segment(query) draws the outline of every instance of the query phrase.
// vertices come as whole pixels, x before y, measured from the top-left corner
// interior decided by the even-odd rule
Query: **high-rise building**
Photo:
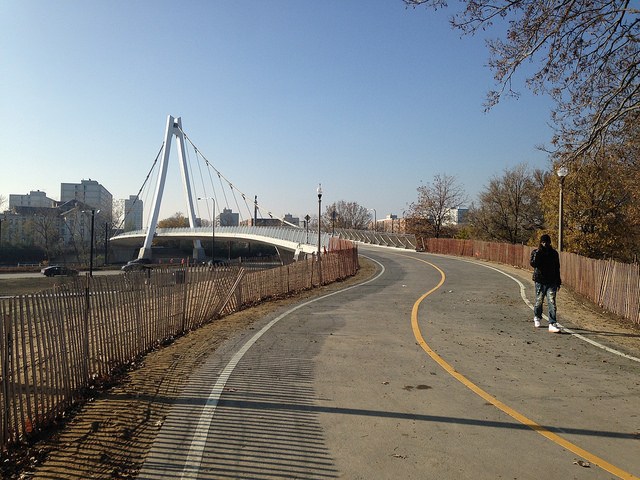
[[[124,204],[124,231],[141,230],[143,227],[143,201],[136,196],[130,194],[129,199],[125,199]]]
[[[110,222],[112,217],[113,198],[110,192],[104,187],[96,181],[91,179],[87,180],[82,180],[80,184],[68,183],[61,183],[61,196],[60,201],[63,203],[73,200],[77,200],[87,205],[93,209],[100,210],[100,216]]]

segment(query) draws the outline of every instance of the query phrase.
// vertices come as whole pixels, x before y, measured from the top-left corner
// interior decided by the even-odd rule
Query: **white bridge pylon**
[[[187,167],[185,151],[185,141],[180,117],[175,117],[168,115],[164,140],[164,151],[152,204],[152,213],[145,237],[144,243],[139,252],[138,258],[151,258],[152,254],[151,248],[153,239],[156,232],[158,218],[168,169],[168,165],[171,148],[171,143],[174,136],[176,137],[182,182],[187,202],[188,210],[188,216],[190,228],[194,229],[196,225],[196,219],[188,168]],[[204,259],[204,250],[199,239],[193,241],[194,249],[192,258],[199,259]]]

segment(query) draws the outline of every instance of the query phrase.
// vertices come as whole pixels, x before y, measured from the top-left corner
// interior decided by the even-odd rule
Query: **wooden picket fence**
[[[596,260],[565,252],[560,252],[562,283],[606,310],[640,325],[640,264],[627,264],[606,260]],[[534,247],[518,245],[470,240],[419,238],[418,243],[424,251],[435,253],[470,257],[507,264],[520,268],[531,270],[529,263],[530,254]]]
[[[9,446],[27,439],[33,434],[44,429],[72,405],[86,396],[88,388],[108,380],[116,372],[159,345],[215,319],[270,298],[279,297],[333,282],[354,275],[359,268],[357,247],[351,242],[336,244],[318,260],[312,258],[269,270],[248,271],[240,267],[158,269],[124,275],[85,277],[43,292],[0,300],[0,451],[5,452]]]

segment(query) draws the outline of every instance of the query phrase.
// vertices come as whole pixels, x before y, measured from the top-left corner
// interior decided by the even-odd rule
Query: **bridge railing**
[[[314,256],[288,265],[266,270],[249,272],[239,267],[159,269],[122,275],[77,278],[70,283],[47,291],[0,300],[0,452],[5,452],[9,445],[25,440],[45,428],[82,396],[82,392],[94,383],[107,380],[114,371],[162,343],[224,315],[271,298],[276,298],[348,277],[356,273],[359,268],[357,246],[341,243],[339,248],[321,256],[320,263]]]
[[[289,227],[233,226],[217,226],[212,230],[211,226],[208,227],[156,228],[156,235],[166,237],[183,237],[196,236],[202,239],[208,238],[214,233],[219,236],[256,237],[260,237],[271,238],[296,244],[317,245],[318,238],[318,234],[317,230],[307,230],[299,228]],[[146,234],[148,229],[144,229],[125,232],[111,238],[111,240],[116,240],[120,238],[137,237],[142,237]],[[327,246],[331,237],[329,233],[323,232],[320,239],[321,245]]]
[[[377,232],[369,230],[341,229],[335,229],[335,233],[342,238],[349,240],[368,244],[416,250],[417,246],[416,237],[412,234],[405,234],[385,232]]]

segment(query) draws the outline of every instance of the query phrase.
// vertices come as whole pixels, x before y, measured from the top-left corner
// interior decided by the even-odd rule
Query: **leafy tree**
[[[491,240],[505,241],[511,243],[526,243],[535,231],[542,227],[543,223],[542,210],[539,198],[543,176],[540,172],[531,172],[525,164],[521,164],[511,169],[506,169],[501,177],[492,177],[487,186],[479,195],[478,206],[472,205],[469,215],[470,222],[477,236],[484,239]]]
[[[322,224],[323,230],[328,230],[335,226],[335,228],[352,229],[365,229],[370,222],[371,217],[366,207],[360,205],[356,202],[349,202],[341,200],[332,204],[326,206],[325,211],[322,217]]]
[[[410,204],[409,213],[411,220],[408,224],[408,228],[414,233],[425,234],[439,238],[443,232],[443,228],[450,218],[451,210],[461,207],[467,200],[464,190],[457,182],[456,177],[443,174],[436,174],[432,183],[419,186],[417,189],[418,193],[418,200]]]
[[[552,117],[558,128],[552,142],[558,151],[571,154],[571,160],[577,159],[589,151],[596,151],[609,134],[616,135],[630,126],[629,118],[640,112],[640,22],[638,5],[626,0],[603,0],[568,2],[557,0],[463,0],[464,9],[457,12],[451,20],[452,26],[467,35],[490,29],[494,24],[499,28],[504,27],[504,36],[488,41],[490,56],[489,65],[494,72],[497,89],[488,93],[487,107],[492,107],[505,95],[518,95],[512,89],[512,81],[519,71],[531,72],[525,83],[535,93],[549,94],[555,101]],[[437,8],[446,6],[446,0],[403,0],[410,6],[426,5]]]
[[[157,226],[160,228],[176,228],[189,227],[189,219],[181,212],[176,212],[174,215],[165,219],[158,221]]]
[[[589,162],[570,172],[564,183],[563,222],[563,246],[565,250],[592,258],[610,258],[620,261],[636,261],[640,252],[640,228],[639,223],[640,199],[637,193],[640,186],[640,171],[624,159],[603,155],[593,162]],[[544,207],[547,230],[556,233],[558,226],[559,180],[554,176],[553,180],[548,182],[542,192],[541,197]]]

